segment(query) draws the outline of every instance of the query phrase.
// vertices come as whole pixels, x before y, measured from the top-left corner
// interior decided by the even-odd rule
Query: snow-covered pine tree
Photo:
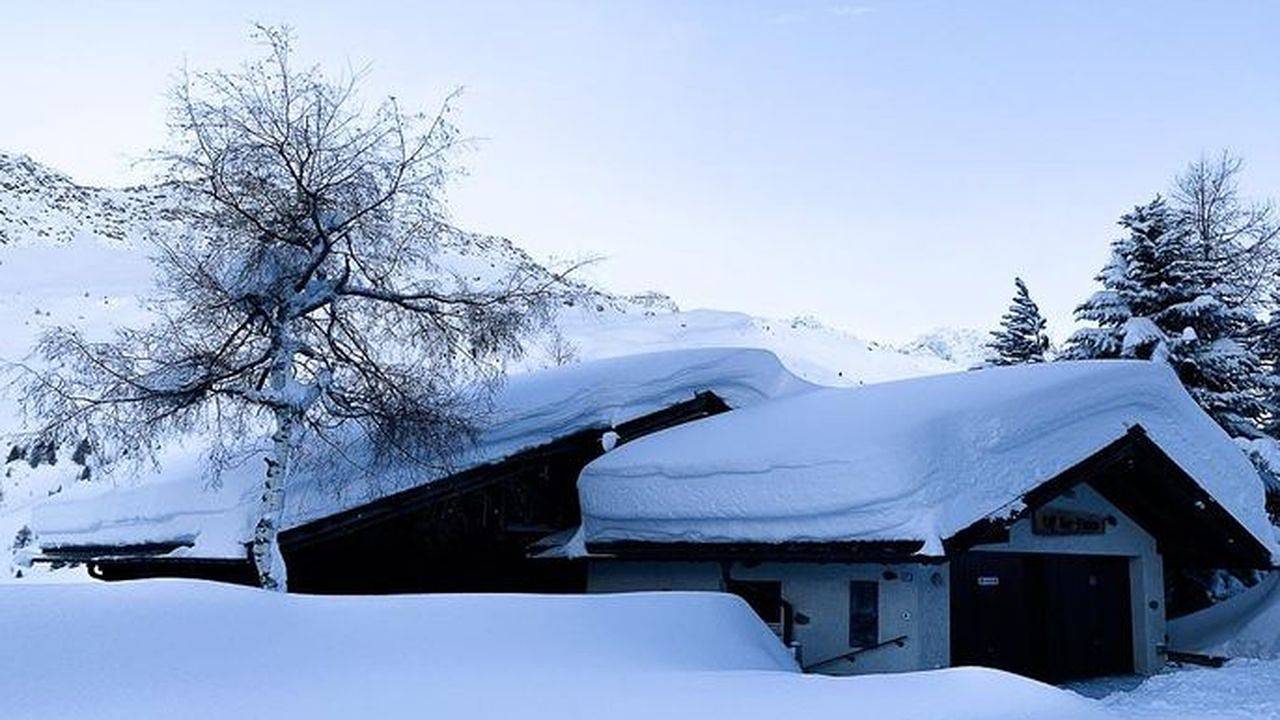
[[[1255,348],[1258,336],[1257,295],[1263,278],[1274,265],[1272,242],[1277,232],[1270,205],[1246,202],[1240,195],[1237,179],[1244,163],[1225,152],[1216,158],[1202,158],[1192,163],[1173,183],[1171,213],[1178,232],[1166,241],[1172,246],[1163,265],[1166,277],[1160,279],[1172,288],[1163,299],[1158,323],[1172,335],[1171,358],[1185,386],[1198,403],[1233,436],[1256,437],[1265,414],[1264,397],[1269,381]]]
[[[1165,340],[1150,318],[1159,308],[1154,281],[1159,274],[1156,252],[1159,241],[1168,230],[1170,217],[1164,200],[1158,197],[1121,217],[1119,224],[1127,232],[1113,241],[1111,259],[1095,278],[1103,287],[1075,309],[1075,319],[1093,324],[1076,331],[1067,341],[1062,357],[1068,359],[1149,358]]]
[[[1184,285],[1170,287],[1167,305],[1156,315],[1157,325],[1166,329],[1169,339],[1168,361],[1174,366],[1185,387],[1199,405],[1233,436],[1248,437],[1257,436],[1264,413],[1263,397],[1264,381],[1261,361],[1252,346],[1257,321],[1250,308],[1243,304],[1238,289],[1220,275],[1218,262],[1201,258],[1194,244],[1187,244],[1193,258],[1185,262]]]
[[[1016,290],[1010,307],[1001,320],[1001,328],[991,332],[992,337],[987,346],[991,353],[988,363],[992,365],[1008,365],[1044,362],[1050,345],[1046,330],[1047,324],[1038,307],[1031,297],[1024,281],[1016,277],[1014,282]]]
[[[1263,481],[1266,494],[1266,508],[1274,524],[1280,525],[1280,359],[1280,290],[1271,290],[1265,306],[1267,320],[1258,322],[1254,349],[1262,366],[1262,378],[1259,384],[1262,410],[1261,427],[1262,437],[1236,439],[1256,467]]]
[[[1280,289],[1274,289],[1269,293],[1265,308],[1267,320],[1257,322],[1254,346],[1263,370],[1263,380],[1261,387],[1263,410],[1262,431],[1271,438],[1280,438]],[[1280,478],[1280,463],[1276,463],[1277,478]],[[1277,446],[1276,458],[1280,461],[1280,446]],[[1280,481],[1276,485],[1280,490]]]
[[[1233,436],[1255,437],[1264,414],[1262,393],[1267,382],[1254,347],[1257,331],[1253,294],[1258,263],[1267,262],[1266,250],[1273,234],[1267,209],[1243,209],[1233,182],[1240,165],[1226,156],[1218,163],[1196,162],[1176,180],[1172,205],[1159,198],[1122,216],[1120,224],[1128,233],[1114,242],[1111,260],[1097,278],[1104,287],[1076,310],[1076,318],[1094,324],[1076,332],[1069,340],[1063,357],[1153,359],[1170,362],[1193,398]]]
[[[547,316],[559,279],[523,266],[485,278],[456,276],[436,264],[441,245],[474,252],[475,238],[447,224],[441,198],[457,136],[445,109],[433,116],[404,113],[393,99],[367,106],[359,101],[355,79],[333,80],[314,68],[294,69],[288,32],[260,27],[266,56],[235,71],[191,75],[174,91],[173,146],[159,157],[167,166],[167,186],[187,207],[188,232],[155,238],[159,289],[150,304],[157,319],[149,327],[124,329],[108,342],[92,340],[73,329],[56,329],[43,336],[36,350],[47,365],[30,371],[23,398],[26,409],[42,421],[35,443],[85,437],[103,461],[154,456],[161,446],[195,437],[212,444],[211,463],[251,452],[265,464],[253,535],[248,540],[262,587],[285,590],[286,572],[277,544],[290,477],[301,461],[324,460],[335,482],[376,477],[397,467],[419,472],[447,469],[449,455],[467,440],[506,359],[520,354],[522,337]]]

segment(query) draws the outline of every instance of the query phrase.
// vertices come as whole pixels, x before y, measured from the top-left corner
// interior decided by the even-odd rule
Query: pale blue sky
[[[432,107],[452,86],[466,86],[459,117],[465,132],[486,140],[464,159],[470,173],[452,192],[457,220],[471,228],[510,236],[539,256],[605,255],[591,276],[617,290],[663,289],[687,307],[718,307],[782,317],[808,313],[869,338],[899,340],[937,325],[988,327],[996,321],[1012,293],[1012,275],[1023,274],[1059,336],[1069,330],[1070,309],[1090,290],[1120,212],[1164,188],[1170,176],[1199,153],[1228,147],[1248,158],[1248,188],[1261,195],[1280,191],[1280,4],[1232,2],[906,2],[724,3],[558,2],[464,3],[312,2],[4,3],[0,16],[0,148],[28,153],[89,183],[116,183],[142,179],[128,161],[162,140],[163,92],[184,57],[193,67],[232,63],[251,50],[245,31],[250,20],[293,24],[302,56],[331,65],[372,63],[371,92],[393,92],[408,104]]]

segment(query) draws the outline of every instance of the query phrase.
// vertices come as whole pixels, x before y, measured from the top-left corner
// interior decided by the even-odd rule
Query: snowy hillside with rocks
[[[176,229],[173,224],[179,220],[181,214],[164,188],[141,187],[118,189],[97,188],[79,185],[65,175],[42,165],[27,156],[0,153],[0,245],[30,242],[63,243],[88,235],[112,245],[139,241],[149,232],[158,228]]]
[[[895,346],[898,351],[913,356],[929,356],[962,368],[971,368],[979,365],[989,358],[990,351],[988,344],[992,339],[989,331],[965,328],[936,328],[909,341]]]
[[[77,326],[97,338],[105,338],[113,328],[144,325],[149,319],[145,301],[151,287],[151,238],[184,231],[180,206],[167,190],[143,187],[108,189],[83,186],[27,157],[0,153],[0,302],[0,362],[10,369],[24,361],[42,330],[56,326]],[[788,370],[806,380],[826,385],[854,385],[954,371],[966,367],[927,347],[901,350],[862,340],[809,319],[775,320],[716,310],[680,311],[672,300],[657,293],[626,298],[579,284],[572,300],[559,309],[554,330],[527,343],[527,356],[508,370],[515,374],[586,361],[652,352],[702,348],[757,348],[773,352]],[[29,520],[31,508],[77,485],[77,496],[94,495],[115,484],[130,486],[136,479],[120,473],[97,485],[83,481],[92,475],[91,461],[71,449],[14,449],[11,436],[21,430],[19,408],[10,388],[0,388],[0,438],[5,438],[0,479],[0,546],[6,553]],[[485,278],[515,268],[548,278],[553,272],[504,238],[482,237],[439,248],[439,264],[461,282],[482,282]]]

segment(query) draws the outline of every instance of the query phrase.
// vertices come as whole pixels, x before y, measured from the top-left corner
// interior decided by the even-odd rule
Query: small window
[[[876,645],[879,640],[879,584],[875,581],[851,581],[850,586],[849,627],[849,645],[854,648],[866,648]]]
[[[783,605],[780,581],[750,581],[728,580],[726,584],[726,591],[744,599],[766,624],[780,626],[783,621]]]

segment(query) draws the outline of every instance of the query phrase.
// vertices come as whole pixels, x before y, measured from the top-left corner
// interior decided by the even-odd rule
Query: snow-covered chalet
[[[842,389],[818,387],[797,379],[764,351],[719,349],[670,352],[596,361],[510,379],[475,447],[447,473],[389,479],[386,486],[351,487],[301,475],[290,488],[287,529],[281,537],[291,590],[304,592],[559,591],[705,590],[738,593],[791,646],[805,670],[841,674],[985,664],[1052,681],[1097,675],[1154,672],[1167,661],[1166,621],[1178,603],[1165,578],[1189,568],[1271,568],[1279,550],[1263,508],[1263,486],[1243,452],[1191,400],[1170,370],[1160,364],[1112,361],[992,369]],[[101,579],[173,576],[253,582],[246,546],[256,474],[247,472],[241,486],[232,478],[221,493],[190,493],[181,478],[42,507],[33,520],[41,563],[85,563]]]

